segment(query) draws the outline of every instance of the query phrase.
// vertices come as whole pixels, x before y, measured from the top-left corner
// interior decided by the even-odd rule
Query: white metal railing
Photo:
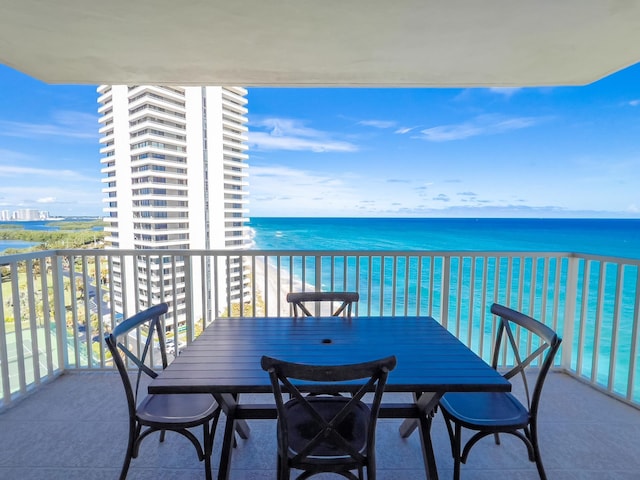
[[[640,260],[554,252],[358,251],[187,250],[60,250],[16,255],[0,256],[0,272],[3,278],[0,305],[0,408],[65,370],[113,368],[101,340],[114,324],[148,305],[167,300],[171,308],[165,320],[169,338],[173,338],[175,348],[190,343],[215,316],[265,316],[288,315],[292,312],[284,297],[288,291],[311,290],[354,290],[361,294],[353,314],[390,316],[431,315],[482,357],[489,360],[498,321],[488,311],[492,302],[502,303],[532,316],[555,328],[564,339],[556,365],[597,388],[640,408],[640,381],[637,376],[640,305]],[[532,341],[524,335],[520,340],[533,349]]]

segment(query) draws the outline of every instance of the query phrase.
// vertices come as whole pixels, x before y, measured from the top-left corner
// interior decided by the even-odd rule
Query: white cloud
[[[301,151],[310,151],[318,153],[327,152],[352,152],[358,150],[357,146],[348,142],[332,140],[325,140],[288,136],[277,136],[264,132],[250,132],[248,136],[248,141],[249,145],[261,150],[278,150]]]
[[[24,208],[45,209],[56,215],[64,215],[70,212],[77,215],[98,215],[103,208],[101,191],[93,183],[79,182],[74,184],[69,183],[65,186],[0,186],[0,196],[3,207],[11,209]],[[68,187],[73,184],[73,188]]]
[[[422,130],[421,136],[415,137],[429,141],[436,142],[444,142],[464,139],[476,136],[498,134],[530,127],[540,123],[543,119],[539,117],[507,117],[500,115],[482,115],[464,123],[448,125],[443,125]]]
[[[369,126],[381,129],[385,129],[394,127],[397,123],[393,121],[375,120],[364,120],[358,122],[358,125]]]
[[[315,138],[320,138],[326,136],[323,132],[310,128],[304,126],[303,122],[294,119],[280,118],[267,118],[255,121],[251,121],[250,125],[253,127],[262,127],[270,130],[270,134],[274,136],[297,136]]]
[[[331,215],[345,209],[345,205],[355,205],[360,199],[362,193],[357,191],[358,182],[348,180],[349,174],[341,172],[338,178],[322,172],[307,171],[278,165],[262,166],[252,165],[249,170],[251,181],[251,202],[250,206],[252,214],[257,216],[264,215],[319,215],[323,213]]]
[[[23,179],[30,183],[33,179],[34,176],[45,177],[49,178],[62,179],[66,181],[84,181],[95,182],[100,180],[93,177],[88,177],[72,170],[45,169],[39,168],[14,166],[12,165],[0,165],[0,177],[24,177]]]
[[[634,107],[639,106],[640,106],[640,99],[637,99],[629,101],[629,105]]]
[[[521,90],[521,88],[503,87],[497,87],[495,88],[489,88],[489,91],[496,94],[502,95],[508,98],[515,94],[516,93]]]
[[[333,188],[340,187],[344,185],[342,178],[346,175],[342,172],[339,178],[333,177],[324,173],[320,173],[296,169],[288,167],[275,165],[277,166],[250,166],[250,174],[252,181],[252,194],[257,191],[253,187],[259,187],[258,193],[263,194],[268,192],[279,195],[288,192],[296,191],[303,192],[307,192],[307,188],[311,186],[320,186],[323,188],[329,186]],[[311,193],[305,193],[305,195],[310,197],[315,196]]]
[[[12,165],[0,165],[0,176],[4,181],[0,183],[0,196],[2,208],[13,209],[22,208],[45,209],[56,215],[98,215],[103,208],[100,178],[69,169],[43,168]],[[10,160],[17,162],[20,155],[13,155],[8,151]],[[29,156],[23,156],[27,158],[23,163],[34,160]],[[0,161],[7,159],[2,157],[2,153],[8,152],[0,152]]]
[[[418,127],[400,127],[402,128],[398,128],[394,133],[399,134],[405,134],[410,132],[416,128]]]
[[[250,167],[251,183],[251,216],[334,216],[338,217],[359,216],[375,216],[493,217],[601,217],[612,216],[611,211],[597,211],[588,206],[580,207],[566,205],[562,198],[528,199],[518,189],[510,195],[506,192],[499,192],[464,189],[458,184],[449,185],[444,182],[438,187],[432,183],[420,183],[416,180],[409,184],[390,180],[385,177],[376,178],[368,176],[366,181],[356,173],[343,171],[336,173],[297,169],[284,166],[252,166]],[[626,216],[637,216],[640,212],[632,204],[626,211]],[[634,203],[630,200],[625,206]]]
[[[20,122],[0,119],[0,136],[27,138],[50,137],[80,140],[81,139],[94,140],[99,138],[97,116],[81,112],[63,111],[53,113],[53,123],[36,123]]]
[[[33,158],[32,156],[18,151],[0,148],[0,161],[3,162],[9,161],[14,162],[23,162],[32,160]]]
[[[331,133],[305,127],[303,123],[297,120],[276,118],[269,118],[250,123],[252,127],[268,129],[268,131],[250,131],[248,135],[248,144],[259,150],[278,150],[322,152],[353,152],[358,150],[357,145],[348,142],[335,139]]]

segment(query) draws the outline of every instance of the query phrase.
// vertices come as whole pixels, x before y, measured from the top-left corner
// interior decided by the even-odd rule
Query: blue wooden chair
[[[282,361],[264,355],[261,360],[261,367],[270,374],[278,415],[277,437],[278,445],[277,475],[279,480],[289,480],[291,468],[304,471],[297,479],[304,479],[321,472],[332,472],[350,479],[363,480],[365,468],[368,479],[375,479],[375,430],[383,392],[389,372],[395,368],[396,356],[359,364],[331,366],[306,365]],[[362,401],[363,396],[369,391],[374,391],[373,400],[370,406]],[[351,398],[335,394],[348,388],[352,392]],[[311,395],[304,396],[297,387],[302,384]],[[284,392],[289,394],[291,399],[285,402]],[[352,382],[367,379],[359,384]],[[351,471],[358,470],[358,477]],[[297,380],[295,386],[290,379]]]
[[[144,375],[154,378],[158,375],[151,366],[150,357],[159,353],[163,370],[168,365],[161,317],[168,311],[168,305],[164,303],[149,308],[118,324],[111,334],[105,335],[105,340],[122,380],[127,400],[129,415],[129,438],[124,462],[121,471],[120,480],[125,480],[132,459],[137,457],[140,444],[144,438],[156,431],[160,431],[160,442],[164,441],[165,431],[171,431],[183,435],[195,446],[199,460],[205,462],[205,476],[207,480],[212,480],[211,457],[215,431],[221,410],[211,394],[199,394],[143,395],[139,392],[141,380]],[[203,427],[203,445],[189,429],[193,427]],[[135,386],[133,386],[129,374],[135,372]]]
[[[502,375],[509,380],[520,374],[526,400],[523,404],[513,393],[488,392],[466,393],[460,392],[446,393],[439,402],[448,429],[454,461],[454,480],[460,479],[460,463],[466,463],[471,448],[485,436],[494,435],[496,443],[500,444],[499,433],[511,434],[521,439],[526,446],[530,462],[535,462],[541,479],[546,479],[538,443],[537,420],[540,399],[545,379],[560,345],[561,340],[551,328],[524,314],[498,304],[493,304],[490,311],[500,317],[496,341],[494,347],[492,365],[496,369],[501,356],[512,359],[513,366]],[[462,427],[476,432],[466,443],[462,450]],[[535,374],[525,374],[527,368],[536,362]],[[529,387],[529,380],[534,380],[532,392]]]
[[[293,305],[294,313],[295,318],[302,315],[310,317],[314,316],[311,312],[305,305],[306,302],[317,303],[315,302],[331,303],[332,311],[331,316],[340,316],[351,317],[353,303],[359,302],[359,294],[356,292],[330,291],[332,292],[296,292],[288,293],[286,298],[289,303]],[[337,309],[333,310],[334,302],[339,304]],[[298,308],[302,314],[299,315]]]

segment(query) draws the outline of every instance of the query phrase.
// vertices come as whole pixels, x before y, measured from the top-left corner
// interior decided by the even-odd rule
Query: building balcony
[[[127,433],[127,413],[121,383],[107,355],[101,338],[118,322],[134,313],[146,300],[135,265],[163,265],[162,280],[174,285],[172,266],[184,265],[184,304],[178,308],[189,313],[184,324],[176,319],[169,326],[187,348],[207,324],[220,316],[270,316],[291,314],[283,295],[292,290],[356,290],[361,293],[354,315],[432,315],[481,357],[489,359],[496,323],[488,308],[492,302],[504,303],[533,316],[555,329],[564,340],[544,392],[539,419],[542,454],[549,479],[637,478],[640,464],[632,439],[640,435],[640,381],[638,370],[640,260],[568,253],[389,251],[61,250],[0,256],[2,279],[0,310],[0,478],[85,478],[89,470],[94,478],[117,478],[123,456]],[[187,440],[169,435],[165,444],[148,438],[132,467],[129,478],[155,478],[174,475],[183,478],[203,478],[202,466]],[[501,447],[487,439],[474,448],[467,464],[462,466],[462,478],[538,478],[534,464],[528,462],[524,445],[503,435]],[[379,479],[425,478],[418,434],[404,440],[398,435],[398,420],[381,421],[377,435]],[[275,424],[271,420],[251,421],[252,437],[238,442],[232,462],[232,479],[275,477]],[[441,478],[451,478],[452,466],[448,438],[441,418],[435,418],[433,436]],[[218,434],[213,464],[216,470],[222,434]],[[211,299],[202,296],[204,283],[211,287]],[[159,289],[160,298],[172,296],[172,289]],[[233,308],[234,299],[243,299],[243,308]]]

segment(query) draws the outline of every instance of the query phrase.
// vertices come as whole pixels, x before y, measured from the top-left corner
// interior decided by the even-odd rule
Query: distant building
[[[102,86],[98,87],[103,181],[104,185],[106,248],[133,249],[242,249],[249,247],[247,172],[246,136],[247,110],[246,90],[238,87]],[[134,285],[133,265],[120,265],[116,257],[114,285],[116,309],[126,316],[141,308],[163,301],[175,304],[178,323],[186,318],[185,299],[185,282],[204,285],[207,298],[194,298],[193,307],[212,309],[212,295],[218,294],[220,309],[226,308],[226,292],[214,292],[213,265],[206,265],[205,278],[199,278],[200,270],[195,268],[190,279],[185,278],[184,258],[180,256],[174,270],[175,284],[166,286],[167,265],[136,265],[138,282]],[[239,264],[231,266],[232,283],[238,287],[232,293],[231,303],[240,302],[240,284],[248,285],[250,280],[243,267]],[[196,296],[202,296],[203,287],[191,289]],[[192,314],[199,316],[205,313],[196,311]]]
[[[9,210],[0,210],[0,221],[42,221],[51,219],[48,211],[41,211],[33,209],[20,209],[12,212]]]
[[[36,221],[41,219],[39,210],[31,209],[19,209],[14,212],[14,220],[21,221]]]

